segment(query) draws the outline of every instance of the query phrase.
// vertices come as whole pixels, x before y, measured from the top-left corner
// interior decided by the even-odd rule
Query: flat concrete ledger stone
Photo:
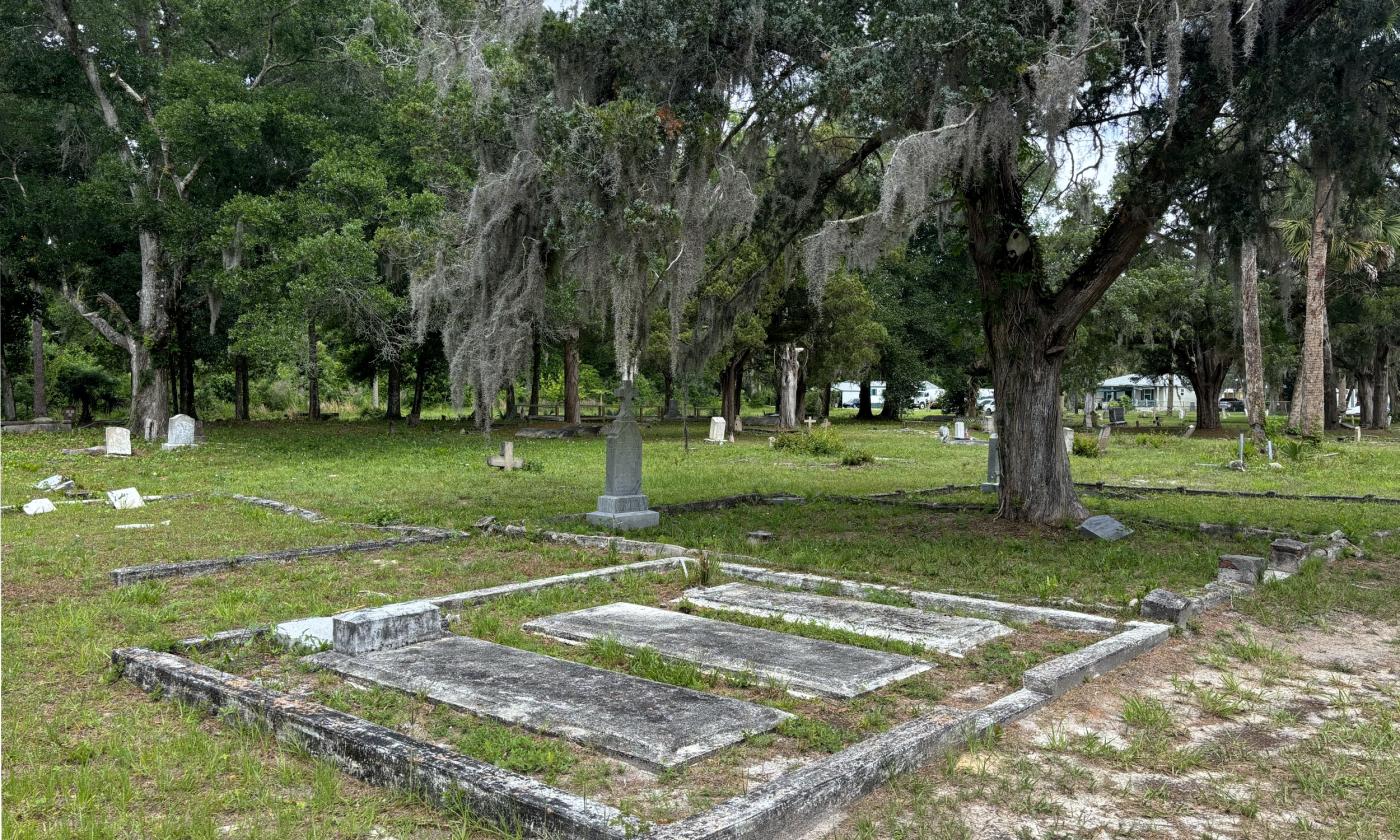
[[[723,574],[755,581],[808,590],[816,590],[834,587],[839,594],[850,597],[867,598],[876,593],[895,593],[908,597],[918,608],[944,613],[967,614],[1005,620],[1031,623],[1040,622],[1064,629],[1103,633],[1117,632],[1121,625],[1116,619],[1063,609],[1015,604],[995,600],[844,580],[805,573],[779,571],[737,562],[722,562],[719,569]]]
[[[308,648],[318,650],[331,647],[334,642],[334,618],[328,617],[313,617],[284,622],[275,625],[273,632],[275,640],[289,649]]]
[[[1131,535],[1133,531],[1111,516],[1105,515],[1096,515],[1084,520],[1079,527],[1080,533],[1106,541],[1115,541]]]
[[[1169,627],[1161,623],[1129,622],[1128,629],[1114,636],[1099,641],[1079,650],[1042,663],[1025,671],[1022,678],[1024,689],[1056,697],[1091,678],[1101,675],[1151,649],[1168,638]]]
[[[123,427],[105,427],[105,444],[104,453],[109,456],[130,456],[132,452],[130,440],[130,431]]]
[[[770,730],[791,715],[775,709],[643,679],[472,638],[451,635],[437,640],[355,656],[331,651],[308,657],[306,661],[347,676],[426,696],[430,700],[483,717],[572,740],[655,771],[681,766],[757,733]]]
[[[525,624],[523,628],[568,642],[582,643],[597,639],[612,639],[627,647],[649,647],[666,657],[691,662],[711,671],[750,674],[782,684],[799,693],[812,693],[848,699],[927,670],[933,665],[915,658],[735,624],[657,608],[625,603],[617,603],[538,619]]]
[[[379,650],[397,648],[439,637],[443,634],[441,611],[431,601],[419,600],[357,610],[338,614],[333,617],[333,645],[337,652],[353,655]]]
[[[684,599],[698,606],[714,609],[731,610],[757,616],[776,617],[790,622],[809,623],[877,638],[903,641],[954,656],[960,656],[983,643],[1013,632],[1011,628],[992,620],[936,614],[913,608],[765,588],[737,582],[709,588],[687,590]]]
[[[265,726],[276,738],[333,763],[352,776],[372,784],[415,791],[441,807],[457,811],[465,807],[478,819],[508,828],[510,834],[536,838],[576,838],[580,840],[617,840],[638,835],[641,824],[614,808],[553,787],[524,776],[298,697],[262,688],[255,683],[172,654],[127,647],[112,652],[113,663],[121,667],[124,678],[146,691],[161,690],[164,694],[217,715]]]

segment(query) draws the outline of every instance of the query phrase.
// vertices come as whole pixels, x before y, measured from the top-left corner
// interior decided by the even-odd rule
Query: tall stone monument
[[[642,493],[642,438],[633,410],[632,402],[636,392],[632,380],[624,380],[615,393],[622,399],[618,414],[605,433],[606,445],[605,493],[597,498],[597,510],[586,515],[591,524],[613,530],[625,530],[656,526],[659,522],[659,513],[649,509],[648,497]]]

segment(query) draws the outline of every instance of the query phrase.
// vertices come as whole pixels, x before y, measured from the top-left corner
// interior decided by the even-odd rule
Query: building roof
[[[1165,387],[1169,384],[1169,377],[1165,376],[1151,377],[1140,374],[1127,374],[1107,379],[1100,383],[1100,388],[1154,387]],[[1180,388],[1190,387],[1188,383],[1180,377],[1174,376],[1170,380],[1174,381],[1175,386]]]

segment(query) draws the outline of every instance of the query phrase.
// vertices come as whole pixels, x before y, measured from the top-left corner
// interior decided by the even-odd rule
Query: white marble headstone
[[[105,453],[110,456],[115,455],[128,456],[132,454],[129,430],[124,427],[105,427]]]
[[[176,414],[170,418],[168,425],[167,442],[163,445],[164,450],[195,445],[195,421],[192,417],[182,414]]]
[[[963,440],[967,439],[966,424],[962,421],[956,421],[954,425],[954,438],[958,440]]]
[[[144,499],[136,487],[107,491],[108,498],[114,509],[120,510],[133,509],[144,507]]]
[[[716,443],[721,443],[725,442],[726,422],[723,416],[715,416],[711,418],[709,430],[708,441]]]

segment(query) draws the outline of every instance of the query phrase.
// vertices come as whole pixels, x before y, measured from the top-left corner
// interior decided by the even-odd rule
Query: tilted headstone
[[[145,503],[141,493],[134,487],[107,491],[109,501],[115,509],[122,510],[134,509],[144,507]]]
[[[509,471],[523,468],[523,460],[514,456],[513,451],[513,442],[507,441],[502,443],[500,454],[487,457],[486,462],[488,466],[494,467],[505,471]]]
[[[1193,434],[1195,430],[1195,425],[1190,423],[1183,434],[1183,438],[1190,438]]]
[[[616,393],[622,399],[618,414],[606,432],[605,492],[597,499],[598,509],[585,515],[591,524],[614,530],[622,530],[656,526],[659,522],[659,513],[649,509],[648,497],[642,493],[642,438],[633,411],[632,400],[636,392],[632,380],[624,380]]]
[[[707,443],[722,444],[726,442],[726,419],[722,416],[713,416],[710,421],[709,432],[708,437],[705,439]]]
[[[55,474],[34,484],[32,488],[44,491],[49,491],[57,489],[61,485],[65,483],[64,475],[59,474]]]
[[[1131,535],[1133,531],[1111,516],[1105,515],[1095,515],[1083,521],[1079,527],[1080,533],[1106,541],[1115,541]]]
[[[1109,441],[1112,429],[1108,425],[1100,429],[1097,441],[1098,450],[1102,453],[1107,453],[1109,446]]]
[[[163,451],[195,446],[195,420],[190,416],[183,414],[176,414],[170,418],[168,424],[167,441],[162,446]]]
[[[105,454],[112,456],[130,456],[132,452],[130,438],[130,431],[124,427],[105,427]]]

